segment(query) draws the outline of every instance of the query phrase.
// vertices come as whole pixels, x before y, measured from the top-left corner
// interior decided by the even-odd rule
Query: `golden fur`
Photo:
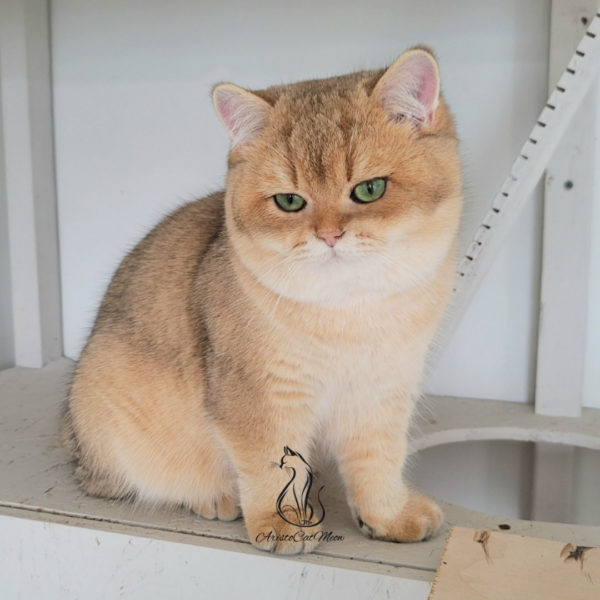
[[[426,352],[452,290],[456,236],[462,203],[459,161],[453,121],[438,91],[437,66],[429,51],[419,48],[407,52],[388,69],[247,92],[228,83],[215,87],[215,107],[232,135],[226,191],[186,205],[164,219],[121,263],[102,302],[94,328],[76,369],[63,422],[64,441],[78,461],[76,476],[89,494],[182,504],[206,518],[236,519],[242,508],[250,540],[263,549],[285,553],[313,550],[317,542],[256,541],[271,531],[279,537],[296,531],[276,513],[276,499],[289,478],[281,469],[268,469],[288,445],[310,461],[317,438],[335,456],[345,483],[348,501],[359,528],[370,537],[400,542],[417,541],[434,534],[443,520],[437,505],[407,488],[403,480],[407,429],[420,384]],[[349,199],[354,185],[376,177],[387,177],[387,189],[381,200],[361,205]],[[308,202],[302,211],[286,214],[271,199],[277,193],[296,193]],[[324,235],[337,235],[335,249],[324,243]],[[418,101],[422,115],[409,107]]]

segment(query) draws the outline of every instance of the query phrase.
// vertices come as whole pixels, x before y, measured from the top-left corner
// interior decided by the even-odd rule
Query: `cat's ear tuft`
[[[231,139],[232,147],[243,145],[253,140],[267,124],[272,107],[264,100],[258,96],[238,86],[228,83],[223,83],[215,86],[212,91],[213,105],[218,116],[229,132]]]
[[[424,48],[415,48],[404,53],[388,68],[375,87],[374,93],[391,118],[398,121],[408,120],[419,126],[428,126],[433,124],[436,109],[439,103],[440,83],[438,66],[434,56]]]
[[[286,445],[284,448],[284,454],[288,456],[292,455],[290,454],[290,450]]]

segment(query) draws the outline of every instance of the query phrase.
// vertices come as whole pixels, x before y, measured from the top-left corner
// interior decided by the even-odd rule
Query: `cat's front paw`
[[[311,527],[302,527],[290,524],[276,512],[256,517],[246,518],[246,525],[249,537],[253,545],[262,550],[279,554],[289,555],[312,552],[319,543],[321,529],[318,525]],[[296,513],[284,511],[284,515],[290,521],[294,522]]]
[[[435,535],[439,530],[443,522],[443,513],[435,502],[419,494],[411,492],[405,504],[397,517],[391,521],[379,519],[376,513],[361,515],[360,511],[355,511],[357,523],[361,532],[369,538],[395,542],[416,542],[425,540]]]

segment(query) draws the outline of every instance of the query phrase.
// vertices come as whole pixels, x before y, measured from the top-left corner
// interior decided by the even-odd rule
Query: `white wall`
[[[2,118],[0,117],[0,370],[11,367],[15,365],[13,327],[12,318],[11,273],[8,234],[8,206],[6,194],[6,181],[2,124]],[[0,100],[0,115],[2,114],[2,106]]]
[[[56,140],[65,348],[68,356],[78,356],[107,281],[125,252],[165,213],[182,202],[222,186],[228,140],[210,105],[209,86],[225,78],[252,87],[343,73],[355,69],[383,66],[411,44],[430,44],[439,55],[445,95],[457,118],[464,159],[467,197],[463,242],[468,239],[507,172],[546,98],[548,57],[549,0],[486,2],[479,0],[406,0],[259,2],[201,2],[189,0],[105,0],[101,1],[53,0],[52,10]],[[478,295],[429,385],[437,393],[526,401],[533,398],[540,239],[540,202],[529,204]]]

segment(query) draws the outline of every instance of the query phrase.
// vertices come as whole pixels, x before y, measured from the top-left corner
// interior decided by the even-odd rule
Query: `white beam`
[[[1,0],[0,5],[0,86],[7,200],[15,355],[16,365],[39,368],[62,353],[58,240],[54,161],[48,0]]]
[[[595,86],[588,93],[549,163],[546,174],[545,189],[542,277],[536,385],[536,412],[541,414],[577,417],[581,415],[588,309],[588,291],[593,208],[596,93]],[[598,7],[597,0],[552,0],[549,85],[552,90]]]
[[[427,600],[432,583],[408,577],[415,571],[405,570],[407,577],[359,570],[357,565],[352,569],[319,564],[312,556],[304,556],[283,558],[256,551],[247,551],[243,543],[240,550],[231,542],[228,550],[216,548],[213,540],[194,536],[190,543],[170,541],[160,531],[152,538],[117,531],[97,530],[32,519],[0,515],[0,577],[3,589],[3,598],[38,598],[46,600],[66,600],[82,598],[89,600],[126,597],[132,600],[161,600],[165,598],[227,600],[234,598],[269,600],[292,598],[299,600],[382,600],[393,598],[408,600]]]

